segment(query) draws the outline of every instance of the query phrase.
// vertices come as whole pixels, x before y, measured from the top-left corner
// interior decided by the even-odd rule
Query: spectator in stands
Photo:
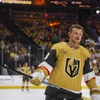
[[[22,69],[22,64],[20,64],[22,63],[18,64],[17,71],[20,71],[21,73]]]

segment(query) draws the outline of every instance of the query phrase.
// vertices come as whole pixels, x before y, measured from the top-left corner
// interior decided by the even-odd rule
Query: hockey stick
[[[9,66],[6,66],[0,65],[1,68],[5,68],[6,69],[17,73],[27,77],[31,79],[32,78],[34,78],[32,76],[25,74],[14,69],[9,68]],[[60,87],[54,85],[45,81],[42,81],[42,83],[46,85],[60,90],[65,92],[66,90]],[[81,97],[85,100],[91,100],[89,98]]]
[[[32,78],[32,76],[30,76],[21,72],[11,68],[10,67],[6,65],[7,66],[1,65],[0,66],[0,67],[4,68],[10,71],[17,72],[15,73],[20,74],[29,78]]]
[[[17,74],[20,74],[27,77],[30,78],[30,79],[33,78],[32,76],[25,74],[21,72],[11,68],[9,68],[9,66],[6,65],[6,66],[0,65],[0,67],[5,68],[6,69],[17,73]],[[45,81],[42,81],[43,84],[59,89],[63,89],[59,87]],[[64,89],[63,90],[64,90]]]

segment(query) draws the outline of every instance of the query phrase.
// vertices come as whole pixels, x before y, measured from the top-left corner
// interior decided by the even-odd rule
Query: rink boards
[[[11,75],[7,76],[9,75],[6,76],[2,76],[1,74],[0,79],[0,89],[17,89],[21,88],[22,84],[22,76],[18,75],[10,76]],[[47,85],[43,84],[39,86],[35,86],[30,83],[29,84],[30,88],[42,89],[43,87],[43,90],[46,86]],[[96,82],[99,87],[100,87],[100,76],[96,76],[97,80],[96,78],[97,81]],[[82,81],[82,88],[85,89],[87,88],[86,83],[85,85],[83,78]]]

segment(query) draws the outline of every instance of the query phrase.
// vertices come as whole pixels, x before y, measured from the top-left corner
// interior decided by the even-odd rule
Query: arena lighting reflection
[[[49,6],[49,9],[55,7],[59,9],[59,7],[64,8],[64,9],[67,8],[77,8],[82,9],[80,8],[85,9],[83,8],[89,9],[87,8],[92,9],[100,9],[100,0],[0,0],[1,1],[0,4],[4,5],[8,5],[8,4],[13,6],[14,5],[18,5],[19,6],[20,4],[20,7],[26,5],[28,5],[28,7],[47,7],[48,8]]]
[[[99,14],[100,14],[100,10],[96,10],[96,13]]]
[[[32,0],[2,0],[2,3],[6,3],[13,4],[32,4]]]
[[[70,5],[91,5],[92,4],[96,6],[97,5],[100,3],[100,0],[0,0],[2,3],[9,3],[22,4],[31,4],[40,5],[49,4],[47,5],[52,4],[59,5],[60,3],[60,5],[65,3],[67,5],[65,6]]]
[[[39,5],[44,5],[46,3],[45,0],[1,0],[2,4],[3,3],[16,4],[29,4],[32,5],[30,4]]]
[[[45,0],[33,0],[33,4],[36,5],[45,5],[46,4]]]

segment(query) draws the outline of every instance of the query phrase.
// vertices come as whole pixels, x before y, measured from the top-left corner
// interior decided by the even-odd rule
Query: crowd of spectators
[[[52,44],[62,41],[68,41],[68,37],[67,33],[69,28],[71,24],[76,24],[78,23],[77,14],[69,13],[63,13],[65,14],[59,13],[61,14],[57,13],[34,13],[36,12],[28,13],[30,12],[26,13],[20,12],[15,12],[13,17],[11,18],[15,25],[17,26],[30,38],[38,45],[40,46],[44,46],[50,48]],[[34,16],[36,17],[33,17]]]
[[[17,69],[17,68],[20,64],[22,65],[26,62],[30,63],[30,66],[36,65],[35,62],[36,62],[35,57],[35,52],[34,50],[30,56],[31,48],[32,47],[36,47],[32,45],[31,46],[29,45],[25,45],[21,43],[17,42],[15,36],[13,35],[12,34],[1,22],[0,25],[0,56],[1,54],[0,59],[0,65],[6,65],[13,69]],[[0,74],[5,74],[3,73],[7,74],[4,72],[3,71],[0,67]],[[10,70],[8,74],[11,74],[12,73]],[[30,58],[30,62],[29,60]]]
[[[77,17],[77,15],[71,14],[67,14],[69,13],[63,14],[65,15],[60,14],[60,18],[57,14],[49,14],[37,15],[39,14],[38,12],[34,19],[32,16],[34,15],[29,15],[29,13],[24,15],[23,14],[17,15],[11,18],[11,19],[16,26],[25,33],[26,36],[34,41],[39,47],[40,48],[42,48],[44,55],[48,52],[51,46],[55,43],[63,41],[68,41],[68,30],[70,26],[70,25],[79,23],[78,22]],[[22,44],[15,41],[13,35],[7,30],[5,28],[1,23],[0,25],[0,37],[3,37],[1,38],[0,39],[0,54],[4,53],[3,54],[0,61],[1,64],[6,64],[12,68],[14,69],[18,69],[16,68],[21,64],[22,66],[24,62],[29,62],[30,55],[31,55],[31,61],[32,59],[31,66],[36,66],[36,64],[32,62],[37,61],[38,61],[39,58],[34,57],[37,55],[30,53],[32,54],[29,54],[28,47],[27,47]],[[82,41],[82,45],[86,47],[89,51],[91,56],[91,60],[90,62],[91,66],[94,70],[96,75],[100,75],[100,45],[98,45],[93,39],[92,41],[86,32]],[[8,39],[10,41],[7,41],[8,36],[12,35],[10,36],[12,36],[10,40]],[[100,27],[100,23],[99,26],[97,23],[96,27],[98,27]],[[100,35],[100,30],[97,28]],[[14,42],[10,42],[12,41],[12,38]],[[42,16],[40,17],[39,17],[40,15]],[[48,16],[50,15],[51,17]],[[3,53],[2,51],[3,49]],[[3,74],[2,72],[1,74]]]
[[[100,35],[100,21],[99,17],[100,19],[100,14],[94,15],[95,14],[91,15],[88,19],[88,24],[94,33],[96,33],[99,37]]]

